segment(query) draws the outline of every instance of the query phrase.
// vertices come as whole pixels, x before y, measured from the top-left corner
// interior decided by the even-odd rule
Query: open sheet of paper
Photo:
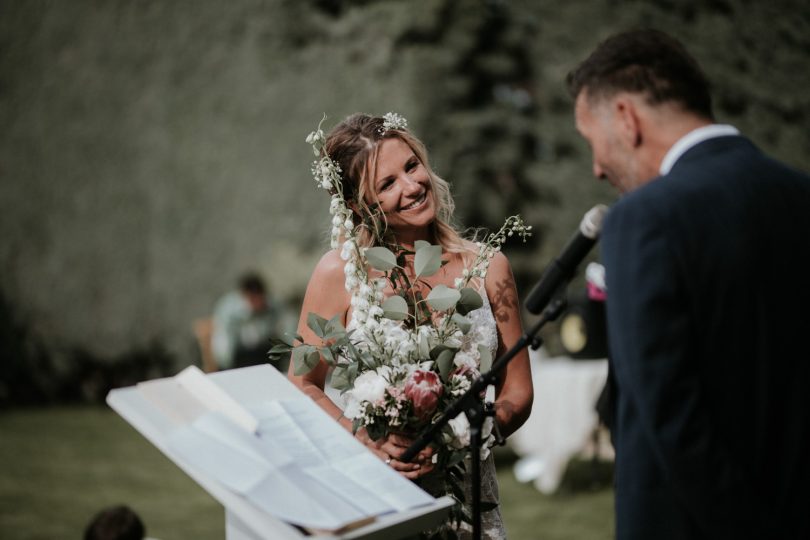
[[[200,469],[268,513],[287,522],[311,528],[334,530],[367,518],[417,507],[435,501],[432,497],[379,460],[308,398],[266,401],[250,407],[244,412],[256,420],[256,432],[249,432],[231,416],[215,411],[206,412],[188,425],[176,429],[169,437],[169,446],[191,465]]]

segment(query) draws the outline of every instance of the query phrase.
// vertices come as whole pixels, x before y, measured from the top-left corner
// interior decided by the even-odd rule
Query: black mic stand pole
[[[462,412],[466,414],[470,427],[470,446],[472,465],[472,490],[473,540],[481,540],[481,489],[480,450],[484,422],[487,416],[495,416],[494,408],[486,407],[481,397],[489,384],[496,385],[500,373],[513,358],[524,348],[530,345],[533,350],[539,348],[543,341],[535,335],[547,322],[555,320],[565,308],[565,300],[556,297],[545,309],[536,323],[503,355],[495,361],[488,372],[480,375],[472,384],[469,390],[452,403],[436,422],[427,427],[416,441],[409,446],[399,459],[404,462],[409,462],[430,443],[443,427]],[[499,437],[499,445],[504,441]]]

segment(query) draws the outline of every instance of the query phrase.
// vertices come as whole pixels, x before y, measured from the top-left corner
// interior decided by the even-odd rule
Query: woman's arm
[[[486,290],[497,325],[498,335],[498,353],[499,357],[511,348],[518,340],[523,333],[520,317],[518,299],[513,275],[507,259],[502,253],[498,252],[491,260],[485,281]],[[496,418],[501,433],[505,438],[519,428],[529,417],[533,400],[533,390],[528,352],[524,347],[507,365],[497,389],[495,405]]]
[[[350,305],[350,297],[344,286],[345,279],[343,269],[344,263],[335,249],[324,255],[316,266],[308,284],[300,313],[297,331],[303,338],[305,343],[321,346],[322,341],[307,325],[308,313],[315,313],[328,320],[339,314],[341,322],[345,325],[347,312]],[[315,368],[303,375],[295,375],[295,366],[290,362],[288,373],[288,378],[323,409],[346,429],[352,431],[351,421],[343,416],[341,411],[324,392],[325,384],[329,367],[322,359]]]

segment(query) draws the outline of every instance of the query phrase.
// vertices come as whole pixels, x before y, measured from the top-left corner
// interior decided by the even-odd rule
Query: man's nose
[[[601,180],[605,180],[608,178],[607,177],[603,169],[594,161],[592,166],[593,172],[593,176],[597,179]]]

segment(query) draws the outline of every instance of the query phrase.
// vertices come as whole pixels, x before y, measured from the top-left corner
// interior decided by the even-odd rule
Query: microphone
[[[540,280],[529,293],[525,306],[528,311],[533,314],[539,314],[545,308],[561,285],[568,282],[572,278],[576,268],[592,248],[598,239],[601,229],[603,220],[608,210],[607,206],[599,204],[587,212],[580,223],[579,230],[570,240],[559,257],[554,260],[544,273]]]

